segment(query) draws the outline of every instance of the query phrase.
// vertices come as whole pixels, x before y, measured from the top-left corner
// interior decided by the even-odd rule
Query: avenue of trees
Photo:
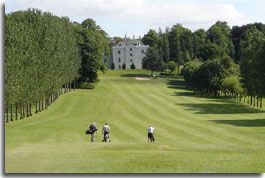
[[[178,74],[180,71],[180,66],[184,66],[181,72],[188,84],[202,95],[213,96],[217,96],[221,95],[232,96],[237,99],[248,103],[255,106],[262,107],[262,99],[265,95],[265,25],[260,23],[251,24],[245,25],[240,27],[236,26],[231,29],[226,22],[220,22],[218,21],[207,30],[200,29],[193,32],[179,24],[175,25],[170,28],[166,28],[163,33],[161,29],[157,32],[151,29],[142,39],[143,43],[150,46],[147,52],[147,55],[143,62],[143,67],[152,71],[165,71],[170,65],[174,70],[174,62],[177,67]]]
[[[91,19],[87,19],[81,24],[70,22],[67,17],[58,17],[46,12],[42,12],[36,9],[30,9],[26,11],[18,11],[5,15],[5,36],[4,85],[5,93],[4,97],[5,117],[5,122],[21,119],[28,117],[45,109],[63,93],[70,91],[72,88],[87,82],[89,83],[97,81],[96,71],[102,68],[102,54],[109,52],[108,45],[107,34]]]

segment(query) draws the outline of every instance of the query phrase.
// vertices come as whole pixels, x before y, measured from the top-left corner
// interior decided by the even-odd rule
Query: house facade
[[[130,69],[132,64],[134,64],[135,68],[138,69],[142,69],[142,63],[143,59],[146,55],[146,52],[149,46],[148,45],[144,45],[140,40],[141,39],[130,39],[125,37],[123,41],[119,43],[112,48],[112,56],[104,56],[104,62],[109,68],[113,68],[114,66],[114,70],[124,69],[122,68],[125,67],[126,69]]]

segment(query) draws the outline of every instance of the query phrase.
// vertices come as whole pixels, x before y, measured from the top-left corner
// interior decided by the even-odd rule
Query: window
[[[121,62],[121,58],[118,58],[118,62]]]
[[[131,54],[130,52],[130,56],[133,56],[132,52]]]
[[[132,51],[132,48],[130,48],[130,51]]]
[[[107,63],[107,59],[104,59],[104,62]]]
[[[144,49],[143,51],[142,49],[142,53],[145,53]]]
[[[122,52],[118,51],[118,55],[119,54]]]
[[[121,65],[117,66],[120,68],[118,69],[121,69]]]
[[[131,60],[130,58],[130,62],[133,62],[132,58]]]

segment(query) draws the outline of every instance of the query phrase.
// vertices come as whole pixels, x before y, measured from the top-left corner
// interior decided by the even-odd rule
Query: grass
[[[147,76],[150,71],[107,71],[107,74],[100,74],[100,80],[95,90],[76,90],[60,97],[48,110],[23,120],[5,124],[5,173],[12,173],[261,173],[265,171],[265,122],[265,111],[257,109],[235,102],[222,99],[206,98],[200,98],[184,87],[182,79],[162,78],[142,81],[135,80],[134,76]],[[95,121],[100,130],[106,121],[111,127],[111,143],[101,143],[102,135],[98,132],[94,143],[89,142],[89,137],[84,134],[89,123]],[[152,144],[147,142],[146,131],[149,124],[154,125],[156,142]]]

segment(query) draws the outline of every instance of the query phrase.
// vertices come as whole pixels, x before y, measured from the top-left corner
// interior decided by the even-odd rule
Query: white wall
[[[146,55],[146,50],[147,52],[148,46],[146,45],[140,45],[138,43],[135,47],[134,43],[132,44],[127,44],[126,47],[124,43],[122,43],[120,47],[119,45],[113,47],[113,51],[112,49],[113,55],[113,62],[115,66],[115,70],[118,70],[120,65],[120,69],[122,69],[122,66],[125,62],[127,70],[128,69],[130,69],[130,66],[133,62],[136,68],[137,69],[142,69],[142,63],[143,59]],[[142,49],[145,52],[143,53],[142,54]],[[120,51],[120,54],[117,52]],[[119,63],[119,59],[120,57],[120,61]],[[132,53],[132,57],[131,55]],[[130,50],[131,49],[133,50]]]

